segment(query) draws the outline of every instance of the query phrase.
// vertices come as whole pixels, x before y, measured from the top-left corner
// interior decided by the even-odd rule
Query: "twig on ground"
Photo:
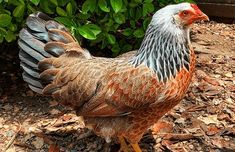
[[[80,135],[77,139],[78,140],[80,140],[91,136],[92,135],[93,135],[92,131],[91,130],[87,131],[87,132]]]
[[[25,148],[29,149],[34,150],[35,148],[31,146],[24,143],[19,142],[15,141],[14,144],[14,145]]]
[[[197,106],[192,106],[186,109],[185,111],[188,112],[192,112],[204,110],[207,106],[205,105],[199,105]]]
[[[175,140],[182,141],[183,141],[191,139],[197,138],[204,135],[200,134],[186,134],[188,133],[184,134],[180,134],[168,133],[158,133],[155,135],[163,136],[163,139],[166,140],[177,141]]]
[[[15,134],[8,143],[4,149],[3,152],[6,152],[12,145],[17,136],[20,131],[22,127],[21,123],[19,122],[18,121],[19,127],[19,128]]]

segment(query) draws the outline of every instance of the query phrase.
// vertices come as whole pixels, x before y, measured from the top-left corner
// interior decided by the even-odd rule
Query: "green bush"
[[[55,17],[55,20],[63,24],[68,27],[82,45],[86,47],[92,47],[94,46],[104,50],[111,50],[114,56],[125,51],[125,52],[139,47],[141,41],[148,24],[149,24],[152,14],[161,7],[171,3],[177,3],[185,1],[192,2],[192,0],[86,0],[82,1],[74,0],[0,0],[0,43],[12,42],[16,40],[19,31],[22,27],[27,16],[36,11],[41,11],[48,14],[52,17]]]

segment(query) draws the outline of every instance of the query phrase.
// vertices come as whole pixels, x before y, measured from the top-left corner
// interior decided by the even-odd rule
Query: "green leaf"
[[[125,15],[120,13],[116,14],[115,13],[113,17],[115,22],[119,24],[125,23]]]
[[[67,16],[67,13],[61,8],[60,7],[56,7],[56,11],[58,15],[63,16]]]
[[[107,5],[107,4],[106,0],[99,0],[98,3],[98,5],[102,11],[106,12],[110,12],[110,9]]]
[[[74,13],[78,10],[77,3],[75,0],[70,0],[70,2],[72,6],[73,13]]]
[[[6,3],[11,4],[17,6],[21,4],[19,1],[15,0],[8,0],[8,2]]]
[[[145,33],[144,33],[143,29],[138,29],[134,31],[133,35],[137,38],[142,38],[143,37]]]
[[[125,44],[122,48],[122,50],[126,52],[132,50],[133,46],[132,48],[132,45],[128,44]]]
[[[137,3],[142,3],[142,0],[133,0]]]
[[[57,0],[59,6],[63,7],[69,2],[71,2],[71,0]]]
[[[143,6],[143,16],[147,16],[146,15],[153,12],[154,10],[154,5],[151,3],[144,3]]]
[[[111,5],[115,13],[119,12],[121,9],[123,4],[122,0],[110,0]]]
[[[18,18],[23,16],[24,14],[25,5],[20,5],[18,6],[14,9],[13,14],[14,17],[18,17]]]
[[[120,53],[120,48],[118,43],[115,43],[112,47],[112,49],[111,49],[113,53],[114,56],[118,55],[119,51]]]
[[[153,0],[144,0],[144,3],[152,3]]]
[[[6,27],[11,23],[12,17],[10,15],[6,14],[0,14],[0,27]]]
[[[126,28],[122,33],[123,35],[128,36],[132,35],[133,31],[131,28]]]
[[[28,11],[27,12],[31,13],[36,12],[36,9],[32,6],[31,5],[33,4],[28,3],[27,5],[27,9]]]
[[[73,21],[74,20],[69,19],[71,18],[65,17],[55,17],[54,20],[68,27],[70,27],[75,26],[75,25]]]
[[[140,19],[142,16],[142,8],[138,7],[136,8],[135,19],[136,21]]]
[[[24,5],[25,4],[24,0],[18,0],[20,3]]]
[[[82,12],[83,14],[87,14],[91,7],[89,3],[89,0],[87,0],[83,3],[82,8]]]
[[[82,12],[83,14],[87,14],[89,12],[87,11],[93,12],[94,12],[94,11],[96,7],[96,0],[87,0],[83,3],[82,8]]]
[[[67,10],[68,15],[72,16],[73,14],[73,8],[71,3],[68,3],[66,7],[66,12]]]
[[[90,11],[90,12],[94,12],[96,8],[96,0],[88,0],[91,2],[89,2],[91,6]]]
[[[129,14],[131,18],[135,18],[135,9],[134,8],[130,8],[129,10]]]
[[[37,6],[39,4],[40,0],[30,0],[33,4]]]
[[[11,15],[11,12],[5,9],[1,9],[0,7],[0,14],[6,14]]]
[[[58,4],[57,0],[50,0],[50,2],[56,6],[58,6]]]
[[[16,39],[16,36],[13,32],[9,31],[8,31],[6,36],[5,37],[5,38],[7,42],[11,42]]]
[[[85,26],[82,26],[78,28],[79,34],[83,36],[85,38],[91,40],[95,40],[96,39],[96,35],[92,32],[93,31],[88,28],[90,27],[88,27],[84,25]]]
[[[148,17],[144,19],[143,25],[143,29],[146,30],[151,20],[151,19],[152,18]]]
[[[103,39],[102,42],[101,49],[104,49],[108,44],[107,40],[105,39]]]
[[[131,20],[130,23],[132,28],[135,29],[136,27],[136,22],[133,20]]]
[[[53,12],[54,7],[52,8],[50,7],[52,7],[48,0],[40,0],[40,1],[39,5],[42,10],[46,13],[50,14],[54,14],[54,10]]]
[[[83,25],[89,28],[95,35],[99,35],[97,34],[101,33],[101,28],[98,26],[94,24],[85,24],[87,25]]]
[[[0,36],[4,36],[8,33],[7,32],[5,29],[0,27]]]
[[[105,23],[106,28],[107,27],[109,27],[113,26],[114,22],[111,17],[108,21],[108,22]]]
[[[2,43],[4,39],[4,38],[1,34],[0,36],[0,43]]]
[[[138,6],[139,4],[135,2],[131,2],[127,4],[132,8],[134,8]]]
[[[8,27],[9,30],[14,32],[15,31],[17,30],[17,26],[18,25],[14,24],[11,23]]]
[[[122,24],[114,24],[113,28],[111,28],[115,30],[113,31],[117,31],[117,30],[120,26]]]
[[[0,27],[0,43],[2,43],[4,39],[4,37],[7,33],[7,31],[3,28]]]
[[[85,21],[89,19],[91,16],[90,12],[89,14],[87,14],[79,13],[78,16],[78,20],[76,20],[78,24],[80,20],[84,20],[82,21],[86,20]]]
[[[110,44],[115,44],[116,43],[116,39],[114,35],[107,33],[106,35],[107,39]]]

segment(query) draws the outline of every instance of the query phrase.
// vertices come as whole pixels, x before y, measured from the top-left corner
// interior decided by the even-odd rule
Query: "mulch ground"
[[[197,68],[190,88],[187,94],[181,103],[168,113],[162,119],[146,132],[140,143],[141,148],[145,151],[152,152],[166,152],[170,151],[179,152],[223,152],[235,151],[235,24],[222,24],[212,22],[204,24],[197,24],[193,26],[192,35],[192,43],[197,55]],[[21,72],[17,52],[17,47],[2,47],[0,58],[0,151],[15,152],[23,152],[27,151],[31,152],[42,152],[46,151],[53,152],[73,152],[77,151],[82,152],[102,152],[107,146],[103,138],[97,137],[92,131],[85,129],[80,117],[76,116],[74,111],[59,105],[57,102],[50,98],[40,96],[30,90],[21,78]],[[118,141],[114,140],[110,145],[110,151],[114,152],[118,151],[119,147]]]

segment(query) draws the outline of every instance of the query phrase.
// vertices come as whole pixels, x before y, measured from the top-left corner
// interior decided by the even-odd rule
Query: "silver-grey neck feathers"
[[[174,17],[170,16],[170,18],[165,18],[161,17],[161,12],[157,12],[153,17],[152,21],[149,25],[139,50],[138,49],[137,53],[130,61],[133,65],[138,66],[142,64],[146,65],[148,67],[156,73],[159,81],[165,82],[172,77],[175,77],[178,71],[183,68],[189,70],[190,66],[190,52],[189,47],[190,43],[189,36],[189,28],[182,27],[177,24]]]

